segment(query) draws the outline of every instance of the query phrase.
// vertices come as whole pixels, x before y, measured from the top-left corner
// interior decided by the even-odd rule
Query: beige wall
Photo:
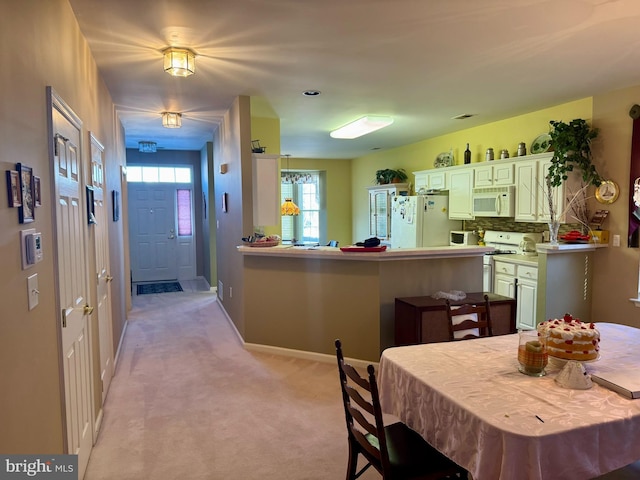
[[[595,147],[598,169],[603,177],[614,180],[620,186],[620,198],[614,203],[605,207],[592,200],[592,209],[603,208],[611,211],[604,227],[614,234],[620,234],[622,247],[612,247],[596,252],[594,270],[594,298],[592,306],[592,321],[620,323],[640,328],[640,308],[634,307],[629,298],[637,297],[640,248],[627,248],[629,204],[629,181],[631,146],[632,120],[628,114],[631,107],[640,101],[640,85],[630,88],[594,96],[593,124],[600,129],[600,135]]]
[[[58,314],[56,306],[52,211],[51,178],[49,162],[46,87],[51,85],[83,121],[84,159],[88,158],[88,136],[91,131],[105,146],[107,191],[120,188],[120,167],[124,157],[123,132],[114,112],[113,103],[101,79],[85,40],[81,34],[67,0],[26,0],[19,2],[3,2],[4,13],[0,18],[0,57],[3,67],[0,72],[0,122],[0,170],[15,169],[15,162],[22,162],[33,168],[34,174],[41,177],[43,205],[35,210],[35,223],[19,225],[17,209],[8,208],[6,192],[0,196],[0,356],[0,453],[63,453],[63,423],[59,367]],[[125,320],[124,222],[109,223],[114,323],[114,342],[118,342]],[[44,260],[28,270],[21,270],[19,231],[32,226],[43,234]],[[39,287],[39,304],[34,310],[28,311],[26,277],[38,273]]]
[[[236,249],[242,237],[252,232],[253,228],[252,201],[253,203],[252,186],[251,126],[249,97],[241,96],[236,99],[224,118],[214,137],[214,172],[219,172],[220,163],[227,163],[227,173],[223,175],[215,173],[213,179],[215,195],[211,205],[215,205],[216,225],[215,235],[216,239],[216,253],[218,288],[218,295],[225,310],[233,321],[241,335],[244,330],[244,311],[242,258]],[[222,212],[221,199],[223,194],[227,195],[228,212]]]

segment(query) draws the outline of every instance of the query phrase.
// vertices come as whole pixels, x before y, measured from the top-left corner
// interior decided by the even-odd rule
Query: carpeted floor
[[[347,462],[347,436],[337,370],[334,364],[245,351],[216,301],[215,293],[183,292],[170,295],[146,295],[135,298],[116,371],[107,398],[102,427],[90,459],[84,480],[176,480],[332,480],[345,478]],[[359,478],[363,480],[381,479],[375,470],[371,469]]]
[[[137,295],[179,292],[183,291],[183,290],[179,282],[164,282],[160,283],[138,284],[136,289]]]

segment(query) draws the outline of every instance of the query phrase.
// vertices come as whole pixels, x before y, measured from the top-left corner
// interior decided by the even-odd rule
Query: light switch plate
[[[28,300],[29,310],[33,310],[37,306],[39,302],[38,277],[38,273],[32,275],[27,278]]]

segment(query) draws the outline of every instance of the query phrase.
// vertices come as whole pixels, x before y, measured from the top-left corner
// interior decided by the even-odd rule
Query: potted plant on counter
[[[598,130],[590,127],[584,119],[575,119],[567,123],[560,121],[550,121],[551,127],[550,133],[553,156],[545,181],[547,189],[546,193],[549,203],[550,217],[549,228],[552,242],[557,241],[557,234],[560,218],[568,209],[572,215],[582,226],[585,234],[589,229],[589,218],[587,190],[590,185],[598,186],[603,181],[592,162],[591,142],[598,136]],[[558,212],[558,206],[554,204],[552,189],[565,183],[574,170],[580,174],[580,184],[576,191],[566,191],[567,203],[564,212]]]
[[[376,171],[375,178],[376,184],[402,183],[408,179],[408,176],[404,169],[400,168],[401,169],[381,169]]]

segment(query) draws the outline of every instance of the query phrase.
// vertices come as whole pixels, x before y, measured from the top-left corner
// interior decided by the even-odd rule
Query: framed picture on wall
[[[88,222],[89,225],[98,223],[97,222],[95,215],[94,189],[92,186],[86,186],[86,198]]]
[[[34,209],[35,205],[33,172],[31,167],[29,167],[19,162],[16,166],[19,175],[21,196],[21,205],[19,208],[19,223],[29,223],[34,221]]]
[[[41,184],[40,177],[36,176],[33,177],[34,183],[34,203],[35,207],[39,207],[42,205],[41,200]]]
[[[8,206],[12,208],[16,208],[22,206],[22,198],[20,186],[19,173],[16,171],[11,170],[7,170],[6,173],[7,184],[8,198]]]
[[[120,195],[118,191],[113,189],[112,194],[112,201],[113,209],[112,213],[113,217],[113,221],[116,222],[119,220],[120,216],[120,198],[119,200]]]

